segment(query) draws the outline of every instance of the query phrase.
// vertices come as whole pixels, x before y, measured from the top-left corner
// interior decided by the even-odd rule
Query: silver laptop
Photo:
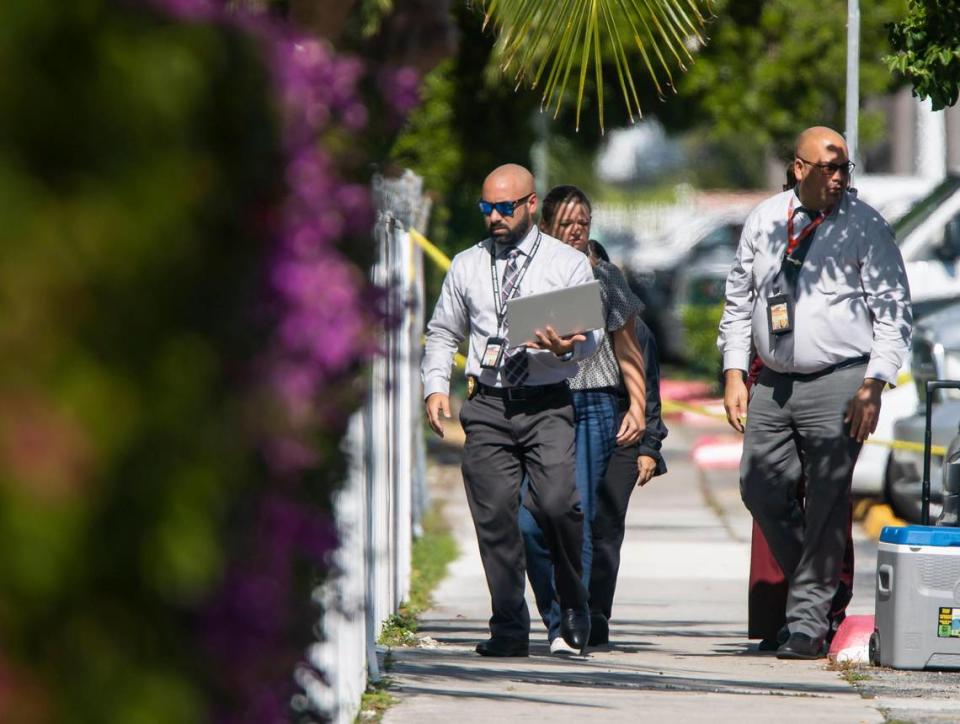
[[[542,330],[549,324],[562,336],[601,328],[605,325],[600,292],[600,282],[595,280],[584,284],[516,298],[508,300],[506,310],[509,329],[508,334],[511,346],[517,346],[529,341],[536,341],[535,330]]]

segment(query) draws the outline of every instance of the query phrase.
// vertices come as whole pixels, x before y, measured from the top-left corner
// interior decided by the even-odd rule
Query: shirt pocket
[[[815,286],[816,291],[822,294],[830,296],[852,292],[860,288],[859,276],[855,261],[841,256],[827,256],[822,259],[819,269],[819,274]]]

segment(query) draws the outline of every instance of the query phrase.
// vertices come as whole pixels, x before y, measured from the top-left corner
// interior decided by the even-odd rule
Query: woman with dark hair
[[[631,291],[619,269],[608,262],[598,260],[594,267],[594,275],[600,282],[606,322],[604,338],[595,355],[580,364],[579,373],[569,381],[573,392],[576,432],[577,484],[584,516],[583,572],[585,584],[591,584],[595,537],[593,531],[600,492],[611,457],[619,446],[635,446],[641,438],[646,422],[646,397],[643,354],[635,335],[634,324],[642,305]],[[546,625],[552,653],[573,653],[559,635],[560,613],[553,587],[553,570],[542,533],[532,515],[521,505],[520,524],[526,548],[527,570],[540,613]],[[540,226],[542,230],[587,254],[591,219],[591,205],[585,194],[575,186],[557,186],[543,198]],[[631,489],[640,472],[640,485],[648,481],[657,470],[657,463],[643,460],[638,468],[635,461],[629,485]],[[591,615],[593,632],[590,644],[607,643],[607,617]],[[604,570],[608,569],[609,552],[604,548],[601,552]]]
[[[612,454],[596,497],[595,512],[591,530],[593,550],[593,558],[588,588],[592,623],[591,644],[596,645],[608,642],[608,623],[612,615],[612,607],[620,563],[620,553],[625,533],[625,521],[629,499],[635,487],[642,486],[652,478],[668,471],[661,453],[662,442],[669,432],[662,419],[658,352],[654,335],[644,321],[637,316],[634,325],[634,331],[644,359],[646,395],[646,425],[640,440],[630,445],[618,445]],[[602,244],[591,239],[588,244],[588,252],[593,264],[610,261]]]

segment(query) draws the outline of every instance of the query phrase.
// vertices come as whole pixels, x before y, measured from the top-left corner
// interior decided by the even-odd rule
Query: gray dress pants
[[[462,469],[468,502],[472,514],[492,604],[491,635],[525,641],[529,636],[530,618],[525,599],[525,554],[518,523],[521,485],[525,474],[529,477],[528,493],[523,503],[533,515],[544,534],[553,561],[556,588],[562,609],[586,609],[587,593],[581,580],[582,568],[583,515],[575,482],[575,449],[574,414],[570,390],[558,386],[557,391],[529,401],[513,402],[481,393],[465,403],[459,416],[466,435]]]
[[[751,390],[741,467],[741,497],[759,525],[789,583],[785,620],[791,633],[803,633],[815,638],[825,637],[829,629],[828,614],[838,583],[845,549],[852,473],[861,445],[849,436],[849,427],[843,421],[848,403],[864,380],[865,362],[802,381],[765,368]],[[801,507],[796,494],[799,483],[806,478],[806,503]]]

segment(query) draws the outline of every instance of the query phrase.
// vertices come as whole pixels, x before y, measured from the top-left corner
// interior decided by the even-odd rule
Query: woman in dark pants
[[[596,353],[580,364],[577,374],[569,380],[573,398],[576,450],[576,483],[583,515],[583,537],[582,562],[584,585],[589,585],[593,558],[592,533],[597,497],[610,458],[616,447],[631,445],[640,440],[646,417],[644,409],[646,397],[642,351],[634,336],[634,320],[643,306],[630,289],[621,271],[609,262],[595,261],[593,265],[594,275],[600,285],[605,333]],[[561,614],[553,583],[553,565],[543,532],[526,506],[520,506],[518,520],[525,547],[527,575],[536,599],[537,607],[546,627],[551,653],[564,655],[574,652],[559,634]],[[552,188],[543,200],[540,223],[544,231],[587,255],[592,208],[586,195],[575,186],[563,185]]]
[[[593,559],[589,584],[591,619],[590,645],[603,645],[609,642],[609,624],[620,562],[620,552],[625,532],[625,518],[630,497],[635,487],[643,486],[654,477],[664,474],[667,469],[661,453],[662,442],[668,432],[661,415],[658,354],[655,339],[646,324],[637,316],[635,323],[635,335],[644,357],[646,386],[645,430],[640,440],[632,445],[617,446],[610,458],[606,472],[598,489],[593,524],[591,528]],[[591,240],[589,246],[590,255],[609,262],[605,250],[598,242]],[[621,399],[621,411],[625,409],[626,397]]]

